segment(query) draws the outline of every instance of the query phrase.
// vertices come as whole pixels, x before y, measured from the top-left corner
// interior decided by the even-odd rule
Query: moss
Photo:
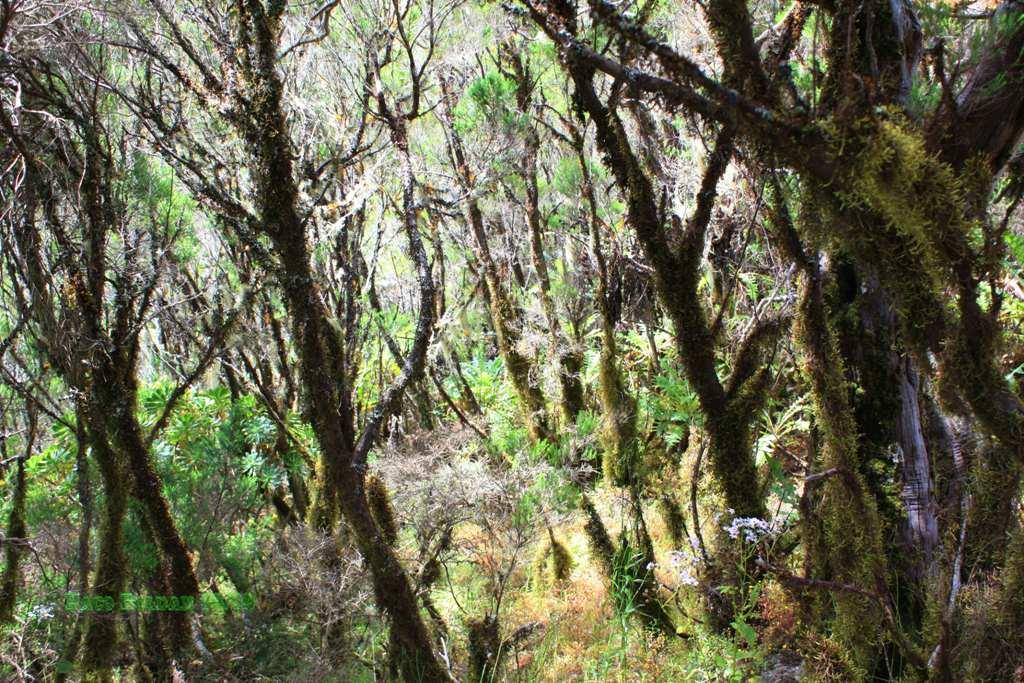
[[[469,660],[466,680],[474,682],[487,682],[493,679],[500,662],[501,652],[501,643],[498,619],[492,615],[488,615],[482,618],[466,618],[465,623],[467,634],[467,645]]]
[[[580,375],[583,362],[582,354],[575,350],[565,350],[559,354],[559,380],[562,400],[560,406],[563,424],[567,426],[575,424],[577,416],[585,408],[584,391]]]
[[[1000,344],[1000,336],[996,321],[981,312],[974,301],[961,302],[964,319],[940,358],[940,368],[943,375],[954,383],[960,394],[968,403],[982,427],[1019,454],[1024,448],[1024,416],[1019,409],[1020,400],[1009,386],[996,359]]]
[[[518,311],[498,281],[496,274],[491,271],[493,264],[484,264],[488,269],[486,280],[488,291],[489,308],[498,348],[504,362],[511,383],[519,401],[522,414],[532,441],[552,440],[547,418],[546,402],[542,391],[532,377],[533,366],[530,362],[518,349],[522,321]]]
[[[534,559],[532,572],[534,584],[538,587],[552,583],[556,584],[568,579],[574,562],[570,553],[563,543],[548,529],[549,539],[539,546]]]
[[[587,537],[592,561],[596,562],[602,570],[606,579],[610,579],[613,574],[616,550],[613,542],[600,516],[589,497],[584,495],[581,502],[586,518],[584,525],[584,531]]]
[[[1013,658],[1012,664],[1016,667],[1024,665],[1024,528],[1018,526],[1011,538],[1006,551],[1006,561],[1000,576],[1000,594],[997,606],[1001,631],[1009,636],[1011,650],[1007,654]],[[1014,668],[1018,673],[1020,668]]]
[[[551,554],[551,546],[549,542],[545,541],[538,545],[531,567],[531,574],[533,585],[537,588],[544,586],[545,582],[549,558]]]
[[[674,548],[680,549],[688,546],[685,518],[680,505],[672,494],[666,493],[658,497],[658,507]]]
[[[801,278],[798,313],[794,327],[794,335],[804,354],[804,370],[810,382],[815,418],[822,435],[823,446],[820,467],[839,468],[843,474],[824,480],[814,520],[807,520],[813,532],[811,547],[820,555],[808,562],[818,577],[858,586],[867,590],[875,590],[886,573],[877,511],[873,499],[869,496],[861,474],[858,435],[853,412],[849,404],[843,365],[825,310],[820,280],[805,273]],[[878,605],[866,597],[846,592],[833,595],[832,637],[848,650],[850,658],[864,671],[868,669],[881,627],[881,613]]]
[[[123,590],[126,579],[127,558],[124,551],[123,528],[127,507],[126,477],[119,458],[102,435],[94,431],[96,424],[103,422],[92,415],[89,421],[90,446],[99,466],[105,489],[105,507],[99,535],[100,540],[96,572],[92,590],[94,596],[108,598],[112,603],[118,599]],[[95,673],[101,678],[107,678],[117,650],[118,640],[117,622],[107,613],[90,613],[83,645],[83,666],[86,671]]]
[[[959,640],[961,659],[958,668],[965,673],[964,680],[1007,681],[1018,680],[1024,665],[1024,528],[1018,527],[1006,541],[1005,563],[999,573],[994,575],[990,585],[979,590],[968,588],[964,599],[965,627]]]
[[[965,538],[967,543],[965,550],[964,565],[978,571],[990,571],[1000,565],[1006,552],[1006,537],[1019,523],[1014,514],[1014,501],[1020,489],[1022,463],[1010,451],[999,444],[984,449],[972,463],[969,488],[971,504]]]
[[[808,225],[813,244],[849,253],[860,263],[877,267],[884,287],[894,295],[906,338],[915,351],[924,352],[933,347],[948,325],[946,287],[961,280],[970,257],[969,238],[978,225],[972,217],[970,195],[984,180],[959,174],[928,151],[923,136],[900,116],[883,110],[878,116],[862,119],[841,130],[832,122],[821,127],[831,142],[839,174],[829,186],[804,183],[805,204],[825,213],[820,220]]]
[[[849,653],[842,644],[827,636],[812,631],[805,634],[801,639],[798,646],[799,651],[806,665],[807,673],[807,680],[823,683],[844,683],[851,681],[863,680],[866,674],[862,671],[858,671],[855,663],[851,661]]]
[[[551,571],[553,579],[558,582],[568,579],[570,573],[573,565],[573,561],[571,555],[563,543],[553,537],[551,540]]]
[[[20,562],[23,547],[17,539],[25,539],[27,534],[25,518],[26,483],[24,459],[18,459],[14,488],[14,494],[6,532],[7,541],[4,546],[5,566],[0,582],[0,623],[12,623],[20,572]]]
[[[847,172],[839,196],[850,204],[867,207],[882,217],[885,222],[906,238],[909,250],[921,260],[935,288],[941,288],[952,265],[949,259],[949,247],[962,242],[970,226],[964,212],[964,187],[952,169],[929,153],[922,136],[912,131],[898,119],[883,119],[864,124],[857,151]]]
[[[601,443],[603,450],[602,468],[606,483],[617,486],[627,486],[637,477],[638,455],[636,439],[636,402],[626,389],[615,357],[616,351],[613,339],[607,339],[607,334],[599,362],[599,395],[602,411]]]
[[[317,463],[312,498],[307,511],[309,524],[321,532],[329,532],[334,528],[338,520],[338,504],[334,486],[330,485],[327,475],[327,467],[322,457]]]
[[[383,538],[389,545],[393,546],[397,543],[399,530],[395,514],[387,487],[383,480],[377,474],[370,474],[367,478],[365,483],[367,500],[372,515],[380,531]]]

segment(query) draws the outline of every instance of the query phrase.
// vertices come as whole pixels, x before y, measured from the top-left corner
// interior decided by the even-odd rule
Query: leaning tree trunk
[[[430,635],[418,609],[418,603],[405,569],[375,522],[365,494],[366,455],[375,440],[384,416],[396,407],[406,386],[422,368],[426,350],[423,338],[429,339],[433,321],[433,286],[417,232],[413,182],[406,147],[403,151],[403,207],[405,211],[405,230],[415,253],[421,292],[421,313],[416,332],[417,342],[403,366],[400,390],[388,389],[356,444],[354,414],[346,368],[346,347],[333,325],[312,270],[304,225],[298,210],[298,191],[294,177],[289,132],[282,105],[282,84],[275,68],[277,54],[273,31],[264,24],[266,17],[246,16],[239,17],[259,27],[255,49],[260,61],[251,75],[261,96],[252,103],[252,120],[261,124],[242,128],[253,148],[253,174],[256,184],[261,228],[272,242],[281,273],[279,281],[288,304],[305,397],[321,452],[319,499],[313,512],[317,526],[327,532],[334,526],[333,511],[338,508],[343,516],[369,569],[377,605],[389,625],[394,660],[408,680],[446,681],[451,679],[434,653]]]
[[[121,386],[116,399],[117,403],[109,406],[116,420],[115,436],[120,448],[124,451],[132,482],[132,494],[140,502],[142,515],[149,527],[162,558],[168,586],[174,596],[191,596],[198,601],[199,585],[188,548],[171,513],[169,504],[163,493],[162,481],[154,466],[135,413],[137,392],[134,377],[129,376]],[[165,615],[170,637],[169,645],[172,655],[181,656],[191,644],[191,628],[190,613],[171,611]]]

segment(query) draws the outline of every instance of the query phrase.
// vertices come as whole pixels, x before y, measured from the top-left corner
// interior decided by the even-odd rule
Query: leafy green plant
[[[497,122],[506,129],[515,130],[522,128],[527,122],[525,116],[516,111],[515,104],[516,83],[496,70],[491,70],[471,83],[455,109],[455,124],[460,133],[466,133],[488,122]]]
[[[671,448],[686,440],[691,425],[700,425],[702,420],[697,397],[675,363],[662,361],[660,373],[653,379],[657,391],[642,394],[640,402],[641,408],[653,424],[654,432]]]

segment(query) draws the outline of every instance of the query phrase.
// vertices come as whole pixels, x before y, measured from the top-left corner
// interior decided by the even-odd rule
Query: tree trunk
[[[906,512],[906,533],[910,548],[916,556],[913,562],[913,578],[921,580],[931,574],[934,567],[934,556],[939,534],[936,506],[932,488],[929,454],[923,434],[921,412],[918,401],[919,387],[919,377],[909,357],[898,358],[898,368],[901,408],[898,423],[898,431],[902,454],[902,476],[903,480],[901,494]]]
[[[104,486],[105,501],[101,525],[96,574],[92,584],[92,595],[105,597],[115,604],[124,588],[127,559],[124,553],[122,531],[127,509],[128,493],[126,487],[126,476],[121,459],[108,442],[103,425],[104,417],[101,409],[98,415],[96,405],[90,405],[87,430],[93,456],[97,461]],[[88,616],[84,644],[83,666],[90,671],[109,672],[116,654],[118,642],[116,613],[91,612]]]
[[[537,177],[537,160],[540,143],[539,137],[531,121],[524,140],[524,154],[522,162],[522,173],[526,187],[526,220],[530,236],[531,258],[538,278],[540,302],[548,327],[552,356],[557,359],[558,379],[561,396],[560,409],[563,427],[575,425],[576,417],[583,407],[583,389],[579,374],[582,363],[582,355],[578,348],[574,348],[564,333],[552,299],[550,279],[544,252],[539,191]],[[517,103],[521,114],[528,117],[532,106],[531,97],[533,84],[528,67],[519,52],[512,52],[510,56],[517,78]]]
[[[453,125],[450,109],[452,96],[449,88],[445,84],[445,124],[447,128],[450,149],[463,190],[467,193],[466,208],[466,220],[474,239],[484,278],[490,315],[500,353],[517,397],[530,437],[533,441],[551,440],[552,436],[547,419],[545,400],[538,382],[538,371],[518,347],[522,335],[523,321],[506,288],[502,285],[496,264],[491,253],[481,211],[473,195],[473,178],[467,162],[461,140]]]
[[[619,368],[617,343],[615,337],[615,322],[609,299],[607,265],[602,244],[601,227],[596,196],[582,136],[574,124],[572,130],[578,162],[581,168],[582,188],[589,211],[589,226],[591,251],[596,265],[595,298],[598,307],[601,332],[601,346],[599,360],[599,396],[602,412],[603,475],[609,483],[620,486],[629,484],[634,479],[639,458],[636,428],[637,411],[635,398],[628,391]]]

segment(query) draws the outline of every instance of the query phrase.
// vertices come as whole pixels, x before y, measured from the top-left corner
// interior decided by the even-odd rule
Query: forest
[[[409,682],[674,681],[1024,681],[1024,0],[0,0],[0,681]]]

